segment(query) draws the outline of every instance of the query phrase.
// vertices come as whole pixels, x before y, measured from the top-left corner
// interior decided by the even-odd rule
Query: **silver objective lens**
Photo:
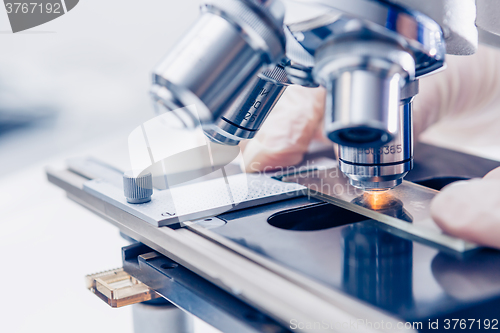
[[[214,124],[208,124],[203,126],[206,135],[213,141],[228,145],[237,145],[241,140],[253,138],[289,84],[296,84],[307,87],[317,87],[312,77],[312,68],[314,64],[314,58],[302,47],[286,26],[284,30],[286,38],[286,58],[279,64],[259,74],[240,96]]]
[[[203,125],[204,133],[213,141],[221,144],[230,145],[237,145],[241,140],[253,138],[289,84],[285,70],[280,64],[273,69],[262,73],[252,80],[252,84],[247,87],[241,94],[239,98],[221,116],[214,124],[209,124]]]
[[[181,120],[186,127],[215,123],[230,109],[242,94],[256,84],[255,77],[271,64],[277,63],[283,58],[285,49],[285,39],[282,26],[283,22],[284,8],[279,0],[272,0],[264,2],[253,0],[220,0],[202,6],[202,15],[191,29],[156,68],[153,74],[153,85],[151,93],[155,103],[169,111],[175,110],[174,114]],[[185,106],[196,105],[196,111]]]
[[[341,171],[348,177],[351,185],[366,190],[382,190],[389,189],[401,184],[403,178],[412,168],[413,164],[412,103],[413,96],[418,93],[418,81],[412,81],[401,90],[401,94],[403,98],[400,102],[398,107],[399,119],[397,131],[397,136],[390,142],[382,146],[376,147],[361,147],[339,146],[339,163]]]
[[[415,68],[415,62],[412,56],[398,45],[382,40],[349,39],[339,40],[328,43],[316,52],[317,63],[314,69],[314,74],[317,81],[327,88],[324,131],[327,137],[342,146],[363,147],[380,147],[395,139],[398,133],[400,110],[399,112],[400,90],[408,81],[414,78]]]

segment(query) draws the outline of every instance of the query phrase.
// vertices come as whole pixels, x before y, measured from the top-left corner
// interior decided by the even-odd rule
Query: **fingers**
[[[450,185],[446,187],[436,196],[431,205],[431,213],[434,220],[438,225],[442,229],[447,233],[476,243],[500,249],[500,178],[495,179],[477,179],[469,181],[459,182]]]
[[[256,136],[244,146],[243,158],[247,172],[253,172],[284,167],[297,164],[301,161],[311,141],[316,135],[324,113],[324,104],[325,92],[323,88],[305,88],[297,86],[289,86]]]
[[[500,167],[494,169],[487,174],[485,175],[483,179],[496,179],[500,180]]]

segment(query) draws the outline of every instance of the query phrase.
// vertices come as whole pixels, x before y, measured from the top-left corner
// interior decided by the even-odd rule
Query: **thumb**
[[[468,181],[454,183],[444,188],[434,199],[431,204],[431,213],[433,218],[437,225],[447,233],[476,243],[500,249],[500,167],[491,172],[483,179],[476,179]]]
[[[324,112],[324,104],[325,92],[323,88],[306,88],[298,86],[289,86],[278,102],[261,129],[252,140],[248,141],[243,149],[243,158],[247,172],[254,172],[261,171],[267,168],[272,169],[294,165],[300,162],[307,151],[309,144],[314,137],[321,122]]]
[[[500,167],[497,168],[491,171],[487,174],[485,175],[483,179],[496,179],[500,180]]]

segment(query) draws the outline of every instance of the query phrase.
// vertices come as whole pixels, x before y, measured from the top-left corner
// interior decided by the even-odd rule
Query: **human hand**
[[[418,139],[421,133],[431,126],[431,131],[424,133],[427,142],[432,141],[426,133],[434,131],[437,135],[444,132],[456,142],[488,142],[500,152],[500,112],[498,108],[500,100],[500,50],[482,46],[475,55],[466,57],[452,56],[447,57],[447,69],[441,72],[420,80],[420,92],[415,98],[413,111],[414,127],[414,137]],[[325,90],[321,88],[305,88],[293,86],[289,87],[255,138],[245,145],[243,155],[247,171],[254,172],[269,168],[280,168],[300,163],[312,140],[328,141],[322,134]],[[436,221],[444,230],[459,237],[500,248],[500,236],[495,244],[491,242],[495,239],[485,235],[485,240],[481,239],[482,228],[492,227],[495,215],[498,234],[500,234],[500,203],[497,201],[497,216],[493,212],[494,206],[490,206],[492,217],[480,225],[470,225],[472,217],[458,221],[457,227],[453,228],[452,216],[445,214],[452,207],[447,205],[447,200],[458,200],[456,196],[464,195],[458,185],[446,189],[437,197],[432,207]],[[494,203],[494,185],[488,175],[480,186],[485,192],[476,198],[490,197],[479,204],[475,201],[471,203],[470,212],[480,213],[477,209],[487,209],[486,205]],[[460,201],[465,210],[470,205]],[[500,201],[500,191],[497,186],[498,197]],[[471,184],[480,181],[474,180]]]
[[[500,249],[500,168],[496,168],[481,179],[476,179],[465,181],[460,181],[446,186],[434,199],[431,204],[431,212],[433,220],[437,223],[439,227],[449,234],[484,245]]]

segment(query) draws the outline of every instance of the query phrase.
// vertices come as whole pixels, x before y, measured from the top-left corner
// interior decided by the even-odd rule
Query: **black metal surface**
[[[395,236],[378,228],[369,220],[346,225],[339,219],[338,225],[327,229],[303,231],[279,228],[269,224],[267,219],[278,213],[282,214],[285,209],[296,209],[305,205],[311,205],[306,209],[313,210],[317,206],[303,198],[261,207],[220,215],[229,223],[213,231],[259,254],[293,270],[299,272],[333,288],[341,290],[406,320],[419,321],[440,317],[454,318],[461,309],[482,309],[483,314],[492,318],[499,315],[498,310],[500,306],[500,280],[495,275],[500,276],[500,251],[481,250],[473,254],[474,260],[489,263],[479,265],[474,274],[470,274],[470,268],[464,271],[464,264],[470,258],[457,258],[448,256],[436,249]],[[313,215],[305,212],[302,223],[306,224],[308,217],[314,219]],[[491,301],[499,307],[494,309],[485,305]],[[454,263],[444,271],[440,268],[452,262]],[[463,279],[470,279],[470,283],[463,283]],[[444,263],[436,260],[445,257]],[[467,297],[455,297],[464,293]]]
[[[395,236],[375,227],[371,221],[358,222],[356,218],[348,219],[335,207],[332,212],[325,212],[326,206],[320,209],[317,201],[299,198],[288,201],[220,215],[229,223],[213,231],[280,264],[310,277],[333,288],[339,289],[406,320],[427,322],[427,319],[469,319],[472,314],[485,319],[499,319],[500,311],[500,251],[484,249],[462,258],[449,255],[436,249]],[[452,181],[482,176],[500,164],[496,162],[437,147],[421,144],[416,147],[415,167],[407,179],[440,188]]]
[[[414,152],[414,167],[405,178],[407,181],[420,182],[432,179],[447,178],[473,178],[482,177],[487,173],[493,169],[500,166],[500,162],[487,159],[447,149],[421,143],[415,145]]]
[[[140,243],[135,243],[122,249],[123,267],[127,273],[135,277],[159,293],[169,301],[220,330],[224,332],[261,333],[284,333],[290,331],[266,315],[250,306],[175,262]]]

